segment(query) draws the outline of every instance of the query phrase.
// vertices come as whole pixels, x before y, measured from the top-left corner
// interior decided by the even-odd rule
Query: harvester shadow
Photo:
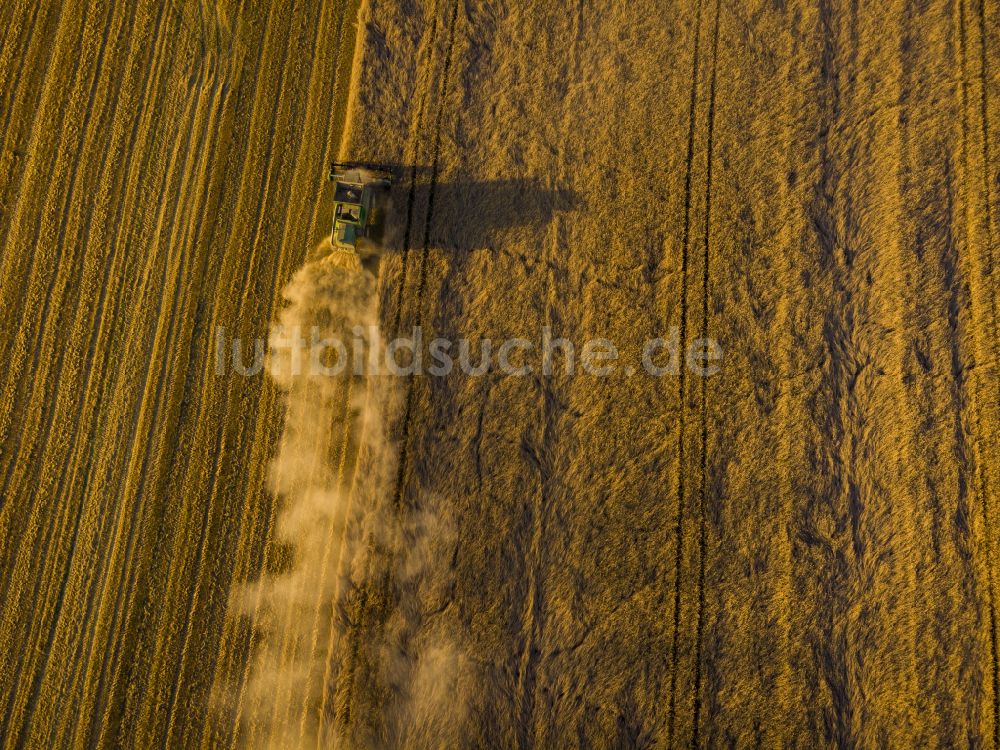
[[[555,214],[577,210],[582,202],[578,194],[571,190],[549,188],[536,178],[517,178],[486,181],[462,180],[432,182],[418,177],[415,185],[408,180],[399,181],[392,190],[390,217],[382,243],[382,250],[389,252],[423,248],[459,251],[492,246],[506,231],[519,228],[543,229]]]

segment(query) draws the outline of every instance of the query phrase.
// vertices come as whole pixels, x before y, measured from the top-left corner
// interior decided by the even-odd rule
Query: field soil
[[[842,747],[997,746],[996,536],[998,527],[997,184],[999,8],[989,3],[678,3],[403,2],[372,0],[347,151],[357,158],[417,165],[397,196],[400,241],[382,264],[382,329],[407,335],[419,324],[424,339],[529,339],[534,375],[415,377],[390,431],[401,445],[395,513],[433,513],[451,533],[420,585],[376,578],[359,601],[356,654],[337,694],[354,736],[369,739],[424,731],[412,717],[399,729],[385,701],[425,703],[427,665],[448,651],[454,696],[429,723],[433,744],[501,747],[830,746]],[[640,367],[643,344],[676,326],[681,351],[710,337],[723,352],[716,375],[703,377],[689,369],[653,378]],[[545,377],[538,352],[545,328],[577,345],[599,336],[615,343],[621,355],[606,377],[566,373],[560,353]],[[410,657],[408,678],[386,668],[386,648]]]
[[[0,736],[8,747],[851,747],[1000,746],[997,588],[1000,584],[1000,380],[997,372],[1000,233],[1000,6],[989,0],[865,3],[842,0],[602,0],[570,4],[527,0],[378,0],[281,3],[13,0],[0,6],[0,670]],[[474,365],[484,340],[529,342],[510,357],[533,371],[347,378],[313,404],[265,373],[219,373],[218,345],[241,339],[245,361],[274,320],[367,290],[382,334],[469,341]],[[377,278],[312,263],[331,216],[325,166],[337,156],[399,166]],[[298,539],[282,526],[296,493],[275,476],[275,459],[303,423],[316,435],[308,467],[351,507]],[[606,376],[583,368],[584,345],[597,338],[619,352]],[[642,365],[646,343],[659,337],[658,376]],[[711,375],[686,362],[688,350],[713,353]],[[546,338],[565,339],[546,373],[541,352]],[[359,274],[350,294],[342,290],[339,273]]]

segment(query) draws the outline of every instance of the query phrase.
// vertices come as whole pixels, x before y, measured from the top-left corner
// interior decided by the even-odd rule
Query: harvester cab
[[[334,182],[333,213],[331,244],[333,249],[356,253],[361,249],[371,252],[371,245],[376,245],[380,242],[383,229],[391,176],[388,172],[371,169],[359,163],[334,163],[330,169],[329,179]]]

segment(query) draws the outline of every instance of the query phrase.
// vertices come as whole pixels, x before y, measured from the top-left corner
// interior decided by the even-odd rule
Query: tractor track
[[[670,678],[667,725],[667,746],[672,746],[675,730],[681,599],[681,589],[685,496],[685,477],[686,383],[686,367],[681,363],[678,376],[678,397],[679,409],[678,420],[677,505],[675,531],[673,614],[673,625],[671,641]],[[702,7],[702,0],[697,1],[694,28],[686,160],[685,165],[685,197],[682,241],[679,351],[685,353],[687,344],[688,293],[687,283],[692,205],[692,174],[695,145],[697,90]]]
[[[993,742],[994,748],[1000,748],[1000,635],[997,622],[994,562],[995,558],[990,531],[991,504],[986,469],[982,465],[984,454],[982,443],[984,435],[981,416],[981,406],[977,403],[972,408],[975,422],[974,439],[977,448],[978,478],[981,520],[983,528],[983,555],[985,559],[989,612],[989,636],[992,666],[991,680],[992,684]],[[980,0],[977,17],[980,40],[980,66],[978,80],[980,91],[979,111],[983,164],[982,187],[986,216],[985,236],[986,282],[992,282],[994,270],[993,262],[992,211],[990,196],[989,164],[988,85],[987,27],[985,17],[985,0]],[[967,175],[973,171],[970,161],[968,141],[970,128],[969,117],[968,22],[966,12],[966,0],[957,0],[959,21],[958,40],[961,74],[962,106],[961,126],[963,159]],[[994,346],[999,344],[996,305],[996,292],[991,294],[988,290]],[[976,287],[976,265],[973,260],[968,271],[970,286]],[[987,395],[987,401],[996,398],[996,392]],[[967,216],[967,227],[971,228],[971,221]],[[972,246],[972,240],[967,240],[966,247]],[[972,385],[973,390],[978,390],[978,385]]]
[[[980,71],[980,118],[983,156],[982,187],[986,213],[986,265],[988,282],[995,280],[993,207],[989,171],[991,163],[988,94],[990,78],[987,49],[988,39],[986,17],[986,0],[979,0]],[[1000,748],[1000,633],[998,635],[994,538],[990,533],[991,503],[985,467],[980,467],[980,478],[985,541],[984,547],[987,567],[989,571],[988,588],[990,616],[990,636],[993,666],[992,675],[993,709],[993,736],[994,748]],[[995,352],[1000,349],[997,309],[997,297],[1000,290],[994,289],[986,293],[989,298]],[[996,403],[1000,388],[994,388],[992,394],[987,393],[987,400]],[[976,428],[981,441],[983,434],[982,427],[980,423]],[[962,46],[964,56],[966,46],[963,39]],[[977,422],[981,421],[981,414],[977,412]],[[985,453],[980,451],[980,462]],[[964,6],[965,0],[958,0]]]
[[[702,653],[705,600],[706,505],[707,501],[708,463],[708,378],[702,373],[700,400],[701,437],[700,460],[698,563],[698,600],[694,664],[695,670],[692,748],[698,748],[702,707]],[[712,48],[712,64],[709,88],[709,105],[707,130],[705,193],[705,207],[703,257],[701,339],[706,343],[709,339],[709,315],[712,171],[714,156],[713,142],[715,119],[715,105],[721,0],[716,0]]]

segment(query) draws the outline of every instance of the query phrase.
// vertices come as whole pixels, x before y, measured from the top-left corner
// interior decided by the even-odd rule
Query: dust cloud
[[[236,702],[236,727],[244,745],[283,748],[316,747],[429,747],[460,736],[464,716],[462,694],[469,689],[469,662],[442,616],[428,623],[426,602],[448,596],[450,557],[457,542],[454,524],[440,499],[425,498],[401,513],[394,502],[398,449],[387,426],[400,410],[405,381],[363,364],[381,353],[375,276],[352,255],[333,253],[326,242],[314,251],[282,292],[285,303],[270,331],[266,372],[285,396],[283,433],[268,473],[268,488],[278,503],[270,550],[273,559],[258,581],[245,585],[232,600],[233,614],[250,619],[252,634],[249,674]],[[385,688],[378,731],[346,734],[336,718],[339,695],[351,695],[351,659],[358,656],[375,663]],[[386,620],[371,632],[352,626],[350,610],[366,587],[387,598]]]

